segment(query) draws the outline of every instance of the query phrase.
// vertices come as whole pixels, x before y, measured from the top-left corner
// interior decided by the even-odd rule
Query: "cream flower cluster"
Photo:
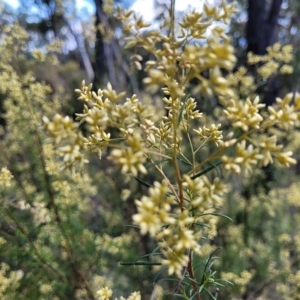
[[[0,176],[0,185],[6,187],[12,186],[11,185],[11,181],[13,177],[13,176],[9,170],[5,167],[3,167],[2,169],[1,167]]]
[[[2,299],[5,299],[6,297],[9,293],[9,291],[13,291],[13,290],[18,288],[20,284],[20,281],[24,275],[23,271],[22,270],[14,271],[10,270],[9,266],[5,263],[3,261],[0,265],[0,295]]]
[[[140,30],[148,26],[149,24],[144,23],[141,18],[137,18],[133,12],[126,12],[118,11],[118,18],[124,23],[124,34],[132,34],[125,39],[126,47],[129,48],[140,46],[153,55],[157,59],[145,62],[145,69],[148,73],[148,77],[144,79],[145,84],[157,89],[160,85],[166,85],[170,92],[171,97],[175,99],[184,95],[182,88],[183,85],[188,85],[189,81],[194,78],[199,82],[194,89],[195,94],[201,92],[211,96],[214,93],[228,96],[233,94],[220,70],[221,68],[229,70],[233,68],[236,61],[233,48],[228,37],[225,33],[224,28],[217,26],[213,26],[213,21],[217,20],[226,23],[229,19],[236,11],[235,4],[226,4],[224,0],[220,8],[212,7],[206,4],[203,12],[192,11],[187,13],[179,24],[181,32],[177,39],[164,35],[160,31],[151,30],[142,35],[140,34]],[[205,39],[207,43],[199,43],[195,41],[201,39]],[[209,78],[203,75],[204,72],[209,70]],[[157,46],[158,43],[162,43],[162,48]],[[142,64],[139,59],[139,66]]]
[[[97,300],[107,300],[111,299],[112,295],[113,295],[113,291],[107,287],[104,287],[97,291],[97,296],[98,296]],[[119,300],[141,300],[141,297],[140,292],[133,292],[128,298],[120,297]],[[118,300],[116,297],[115,300]]]
[[[233,132],[230,137],[230,143],[226,141],[221,141],[220,144],[224,149],[235,145],[235,151],[234,156],[223,155],[222,159],[225,165],[225,169],[239,174],[243,170],[249,174],[255,166],[266,166],[273,162],[273,157],[281,164],[287,167],[298,162],[292,156],[292,151],[281,152],[283,145],[279,144],[275,135],[270,136],[262,134],[275,125],[280,127],[284,131],[290,130],[300,125],[300,93],[289,93],[282,99],[277,97],[276,104],[268,107],[269,115],[264,114],[260,111],[265,105],[259,103],[259,98],[257,97],[251,102],[248,98],[244,104],[241,100],[230,99],[228,108],[223,111],[234,128],[240,128],[245,132],[236,136]],[[260,132],[260,136],[256,136],[257,140],[250,138],[251,133],[256,131]]]
[[[142,235],[148,233],[156,239],[165,258],[162,263],[168,267],[168,272],[170,275],[174,273],[178,276],[180,276],[182,269],[188,262],[187,250],[193,251],[199,254],[201,253],[199,241],[203,233],[201,230],[195,230],[193,225],[197,219],[197,215],[213,207],[221,206],[223,202],[223,197],[227,190],[226,186],[217,178],[211,183],[206,176],[192,180],[190,176],[184,175],[183,187],[185,191],[186,209],[182,211],[176,209],[174,212],[171,208],[176,202],[165,180],[162,184],[155,182],[154,187],[149,188],[149,196],[143,196],[141,200],[136,200],[138,213],[133,216],[134,223],[140,226]],[[195,212],[189,214],[189,209]]]
[[[266,55],[254,55],[251,51],[248,55],[248,64],[254,64],[263,63],[257,70],[262,79],[266,79],[276,74],[290,74],[293,72],[293,68],[290,64],[293,58],[293,49],[291,45],[285,45],[283,46],[278,42],[273,45],[268,47]]]

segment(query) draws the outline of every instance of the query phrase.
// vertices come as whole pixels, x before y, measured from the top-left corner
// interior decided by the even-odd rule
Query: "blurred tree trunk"
[[[109,43],[103,41],[103,37],[97,29],[96,35],[95,58],[95,68],[94,86],[98,88],[104,84],[106,85],[107,79],[117,91],[122,91],[129,90],[137,95],[139,93],[138,86],[135,78],[130,73],[130,69],[128,64],[123,57],[119,43],[119,42],[116,38],[112,38]],[[102,8],[103,0],[94,0],[95,5],[96,9],[96,30],[99,24],[101,24],[107,29],[115,31],[115,25],[113,21],[110,17],[106,15]]]
[[[246,28],[246,38],[248,42],[247,51],[259,55],[263,55],[267,53],[267,47],[273,45],[277,40],[277,30],[278,20],[282,2],[284,0],[248,0],[248,20]],[[262,187],[267,195],[269,191],[269,183],[274,180],[274,165],[270,165],[263,168],[264,177],[260,180],[256,182],[253,182],[253,186],[250,185],[245,187],[242,193],[245,199],[245,208],[242,214],[242,221],[244,225],[244,243],[245,247],[249,247],[249,234],[251,221],[249,219],[247,207],[249,207],[251,196],[256,194],[256,190],[260,187]],[[278,77],[272,76],[269,80],[265,89],[263,92],[263,97],[262,101],[267,105],[272,105],[278,96],[280,91],[280,83]],[[249,299],[249,295],[251,288],[248,287],[242,296],[242,299]],[[250,269],[257,267],[252,260]],[[263,293],[263,289],[258,291],[259,296]],[[254,73],[254,69],[250,68]]]
[[[270,5],[268,10],[268,0],[248,0],[248,21],[246,29],[246,36],[248,41],[248,45],[247,52],[251,51],[256,54],[262,55],[266,53],[266,48],[276,42],[276,32],[277,26],[282,0],[273,0]]]
[[[103,14],[102,6],[103,4],[103,0],[95,0],[96,14],[95,12],[96,22],[95,20],[96,34],[95,55],[95,69],[94,86],[98,88],[102,82],[101,79],[102,76],[108,73],[108,68],[107,68],[105,52],[104,48],[105,46],[101,34],[97,28],[98,28],[98,26],[101,22],[101,17]]]
[[[267,53],[266,48],[271,45],[275,43],[277,39],[277,27],[278,21],[281,5],[283,0],[272,0],[271,2],[266,0],[248,0],[248,20],[246,28],[246,36],[248,43],[247,52],[252,52],[255,54],[262,55]],[[279,81],[277,77],[272,77],[270,79],[265,92],[263,102],[270,106],[275,100],[279,93],[280,87]]]

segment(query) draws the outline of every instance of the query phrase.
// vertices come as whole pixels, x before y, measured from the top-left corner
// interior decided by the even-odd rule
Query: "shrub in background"
[[[6,124],[1,133],[1,163],[3,167],[0,174],[1,206],[0,226],[1,230],[1,282],[0,295],[1,299],[61,299],[96,299],[96,292],[100,286],[113,284],[120,287],[120,291],[127,289],[128,281],[125,270],[122,276],[117,276],[118,272],[114,267],[120,256],[130,259],[135,251],[127,251],[135,237],[133,233],[119,234],[112,229],[106,230],[108,222],[113,227],[116,220],[110,220],[113,214],[119,221],[118,212],[113,212],[109,202],[114,202],[109,198],[99,204],[98,192],[104,190],[111,198],[118,197],[114,184],[103,172],[93,173],[97,177],[94,183],[88,174],[81,175],[62,172],[53,146],[45,141],[45,136],[42,131],[41,120],[43,115],[54,115],[56,111],[61,109],[63,100],[51,91],[50,87],[34,78],[32,68],[37,60],[40,64],[46,59],[55,64],[55,56],[51,56],[53,50],[58,51],[59,45],[49,45],[47,55],[40,50],[28,51],[28,35],[17,23],[12,26],[4,28],[0,51],[2,55],[1,72],[1,93],[5,99],[4,106],[6,112],[3,116]],[[131,279],[138,276],[136,272],[130,271]],[[98,190],[95,183],[99,181],[103,184]],[[71,124],[71,119],[65,118],[66,123]]]

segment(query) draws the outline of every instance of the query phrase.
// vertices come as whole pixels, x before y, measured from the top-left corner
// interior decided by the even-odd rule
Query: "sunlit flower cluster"
[[[230,43],[230,40],[222,27],[212,25],[214,20],[222,21],[226,23],[229,19],[236,11],[235,4],[226,4],[224,0],[220,8],[211,7],[206,4],[204,11],[200,13],[195,10],[187,13],[179,24],[181,29],[181,33],[176,41],[169,37],[157,31],[153,30],[145,32],[143,36],[139,34],[141,29],[149,26],[149,24],[144,23],[141,18],[137,18],[133,12],[126,12],[118,11],[118,18],[124,22],[124,33],[133,35],[126,38],[126,47],[129,48],[139,46],[143,47],[147,52],[154,54],[156,61],[147,61],[145,70],[148,72],[148,77],[143,80],[146,84],[155,88],[165,84],[169,88],[171,97],[175,98],[184,96],[181,85],[187,85],[192,78],[196,78],[199,82],[194,89],[194,93],[202,92],[211,95],[214,93],[222,95],[231,95],[232,91],[228,87],[226,80],[220,71],[220,68],[231,70],[236,62],[236,58],[234,54],[234,50]],[[192,40],[206,39],[207,43],[191,43]],[[210,70],[208,78],[201,73],[208,70]],[[155,45],[160,42],[162,43],[162,50]],[[181,74],[177,80],[171,78],[176,78],[175,74]],[[139,70],[141,64],[139,59],[137,66]],[[183,44],[184,48],[180,48]]]
[[[242,168],[247,173],[251,173],[252,169],[256,165],[258,160],[262,158],[262,156],[258,153],[258,149],[255,149],[252,144],[248,145],[248,147],[246,147],[246,142],[244,139],[242,142],[237,144],[236,149],[236,157],[234,158],[228,158],[225,154],[222,158],[225,165],[225,169],[233,171],[235,173],[240,173]]]
[[[175,220],[169,213],[171,209],[171,204],[174,200],[170,197],[167,196],[168,191],[168,187],[166,181],[161,184],[155,181],[154,187],[149,189],[149,197],[143,196],[141,200],[136,200],[136,204],[138,209],[138,213],[133,216],[134,222],[140,226],[142,234],[150,233],[154,237],[158,231],[160,231],[164,224],[171,224],[175,222]]]
[[[97,291],[97,295],[99,296],[99,300],[109,300],[113,293],[112,290],[107,287],[103,288]]]
[[[252,102],[249,98],[245,101],[239,100],[239,101],[232,99],[229,103],[228,107],[224,111],[225,114],[230,121],[233,127],[241,128],[243,131],[247,131],[251,128],[255,128],[258,129],[260,124],[263,119],[258,110],[266,105],[259,103],[259,97],[256,97]]]
[[[292,94],[294,93],[288,93],[283,99],[279,98],[276,99],[277,105],[274,106],[276,107],[268,107],[268,109],[270,113],[270,120],[274,121],[281,127],[285,130],[291,129],[295,126],[299,126],[300,114],[300,94],[298,93]]]
[[[12,271],[6,263],[2,262],[0,266],[0,295],[2,299],[5,299],[7,294],[9,294],[9,291],[13,291],[13,290],[18,288],[21,279],[24,275],[23,271],[22,270],[16,271]]]
[[[293,49],[291,45],[285,45],[283,46],[279,43],[275,43],[274,45],[267,47],[267,55],[254,55],[251,51],[248,55],[248,64],[255,64],[262,63],[262,65],[258,67],[257,71],[262,79],[267,79],[275,74],[290,74],[293,72],[293,68],[290,64],[293,58]]]
[[[97,300],[107,300],[111,299],[112,295],[113,295],[113,291],[107,287],[104,287],[97,291],[97,296],[98,296]],[[127,298],[121,296],[119,299],[120,300],[141,300],[141,297],[140,292],[134,292]],[[114,299],[118,300],[117,298]]]
[[[142,146],[140,143],[140,139],[136,136],[128,136],[128,140],[129,148],[121,149],[114,149],[110,155],[110,159],[114,161],[117,166],[121,167],[122,173],[130,173],[137,177],[138,172],[147,173],[145,166],[144,168],[145,157],[142,151]]]
[[[168,267],[168,275],[176,274],[180,278],[182,269],[187,265],[189,259],[187,254],[187,250],[193,251],[196,253],[200,254],[200,246],[199,241],[201,236],[201,232],[195,232],[191,227],[194,221],[194,218],[190,217],[187,210],[182,212],[182,213],[178,211],[177,214],[178,218],[175,223],[162,229],[162,231],[158,233],[156,238],[158,239],[160,248],[164,256],[162,263]]]
[[[4,187],[9,187],[11,185],[11,181],[13,177],[13,176],[10,171],[6,168],[1,168],[0,175],[0,185]]]
[[[223,201],[223,197],[227,191],[227,187],[221,182],[219,178],[214,179],[213,183],[210,182],[206,176],[198,177],[194,179],[184,174],[184,180],[183,185],[186,190],[187,197],[190,201],[191,208],[196,208],[199,212],[199,213],[203,212],[207,209],[214,207],[218,207],[222,205]]]
[[[216,124],[211,124],[209,128],[203,126],[203,128],[199,128],[199,130],[193,130],[200,136],[201,140],[210,141],[210,140],[212,141],[218,146],[220,141],[223,139],[222,132],[223,131],[218,130],[221,126],[221,124],[215,125]]]

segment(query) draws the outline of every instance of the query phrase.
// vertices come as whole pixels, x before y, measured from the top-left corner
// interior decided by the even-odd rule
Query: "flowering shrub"
[[[208,259],[202,278],[195,276],[194,256],[201,256],[201,240],[215,235],[216,218],[229,188],[226,179],[229,173],[250,175],[256,167],[265,167],[275,161],[287,167],[296,163],[291,151],[284,151],[283,146],[272,132],[274,126],[286,131],[300,124],[300,97],[299,93],[286,95],[283,99],[278,98],[276,104],[266,109],[256,92],[259,86],[275,72],[285,74],[291,72],[292,48],[276,44],[268,49],[268,54],[262,57],[249,54],[249,64],[260,63],[257,78],[250,76],[244,66],[233,72],[236,60],[229,38],[221,25],[215,25],[215,21],[227,23],[235,10],[234,4],[223,3],[221,8],[211,7],[205,4],[203,12],[192,11],[187,13],[177,27],[172,13],[170,24],[170,35],[165,35],[156,30],[142,30],[150,26],[132,12],[118,10],[117,17],[123,22],[125,37],[125,48],[143,48],[154,59],[143,62],[141,56],[133,56],[133,64],[138,70],[143,69],[147,75],[143,82],[151,94],[161,89],[164,95],[160,99],[165,111],[143,103],[143,96],[132,95],[124,100],[125,92],[118,92],[108,83],[106,88],[95,91],[83,81],[81,88],[76,90],[84,104],[83,113],[77,114],[77,124],[69,118],[56,115],[52,121],[44,117],[44,129],[55,145],[59,143],[58,150],[63,159],[63,166],[73,171],[84,166],[86,152],[97,152],[100,158],[107,152],[108,157],[123,174],[130,174],[149,189],[148,195],[135,200],[137,211],[133,216],[133,223],[139,228],[142,235],[149,234],[156,242],[158,246],[150,256],[158,253],[163,257],[155,261],[167,268],[169,276],[175,274],[178,279],[178,290],[189,297],[200,299],[200,294],[210,283],[221,284],[214,276]],[[221,107],[216,107],[214,115],[208,115],[197,109],[197,100],[188,94],[219,98]],[[88,136],[83,136],[77,127],[83,123],[87,124]],[[157,172],[154,182],[147,182],[147,173]],[[223,165],[226,176],[220,174],[220,165]],[[219,170],[218,174],[209,171]]]
[[[7,54],[3,60],[0,91],[7,97],[5,104],[7,127],[2,141],[7,150],[0,175],[1,188],[4,194],[1,212],[7,224],[13,224],[13,233],[21,239],[21,246],[31,262],[22,267],[17,263],[20,271],[10,271],[3,265],[4,282],[14,282],[11,297],[17,297],[18,285],[25,286],[24,276],[32,285],[39,280],[39,290],[34,293],[35,298],[51,297],[55,299],[110,299],[113,294],[111,287],[121,286],[120,280],[112,284],[111,263],[121,256],[123,265],[140,265],[151,266],[159,278],[175,280],[176,284],[172,291],[168,290],[165,294],[176,294],[188,299],[200,299],[204,292],[216,298],[219,290],[210,290],[211,286],[222,286],[229,281],[242,286],[250,282],[253,274],[245,269],[237,278],[228,272],[222,272],[223,279],[218,279],[213,269],[215,248],[208,252],[206,241],[216,236],[218,218],[225,217],[221,212],[227,192],[233,189],[231,178],[237,174],[247,177],[257,169],[275,163],[288,167],[296,163],[291,150],[285,148],[278,131],[287,132],[300,124],[300,93],[289,94],[267,108],[261,102],[257,90],[275,72],[286,74],[291,72],[292,48],[276,44],[269,48],[266,56],[249,55],[249,64],[257,64],[258,76],[250,75],[244,66],[234,70],[236,59],[230,40],[220,23],[227,23],[236,10],[234,5],[223,2],[220,8],[204,5],[203,12],[192,11],[185,14],[182,21],[176,24],[173,9],[169,20],[161,31],[148,29],[149,25],[131,11],[117,10],[117,18],[122,22],[126,49],[134,49],[131,66],[146,73],[144,94],[127,96],[109,83],[104,89],[93,90],[92,84],[86,85],[84,80],[76,92],[84,105],[83,111],[76,114],[76,119],[53,113],[60,110],[60,103],[57,98],[51,98],[49,86],[36,81],[32,73],[22,73],[18,66],[20,61],[26,63],[25,53],[16,59],[12,53],[26,52],[27,35],[17,24],[13,29],[5,28],[0,51]],[[143,235],[149,235],[155,243],[154,251],[134,259],[128,249],[137,236],[134,232],[116,237],[100,234],[86,227],[87,211],[93,211],[91,199],[98,193],[89,175],[80,175],[89,159],[88,152],[96,152],[101,160],[108,159],[127,179],[130,175],[149,191],[138,196],[128,189],[121,194],[127,199],[133,194],[137,211],[132,215],[133,226]],[[219,104],[211,112],[200,109],[205,99],[218,99]],[[152,292],[152,299],[160,297],[161,288],[158,283]],[[35,50],[33,59],[44,61],[48,57]],[[149,53],[150,60],[144,62],[138,48]],[[141,293],[133,290],[128,299],[141,299]],[[33,268],[37,265],[47,269],[47,277]],[[104,169],[99,175],[104,182],[111,173]],[[62,169],[55,157],[56,153],[62,157]],[[24,297],[32,297],[31,291],[25,288]],[[105,213],[97,207],[98,214],[105,219]],[[41,128],[46,134],[50,143],[46,143]],[[20,157],[18,167],[14,162],[14,157]],[[80,129],[81,124],[85,126],[86,135]],[[56,63],[54,56],[49,56],[52,63]],[[9,245],[6,238],[0,243]],[[149,94],[153,96],[153,101],[149,102]],[[44,105],[50,99],[52,105]],[[96,274],[102,266],[101,275]],[[68,168],[71,173],[61,171]],[[2,290],[8,289],[7,283]]]
[[[119,234],[109,230],[102,231],[101,227],[107,228],[106,222],[113,226],[112,215],[117,220],[118,214],[111,209],[109,202],[101,201],[101,206],[98,205],[96,196],[100,189],[109,191],[111,197],[117,197],[116,188],[104,173],[98,172],[96,177],[106,186],[97,188],[95,183],[87,173],[83,175],[61,172],[61,165],[53,145],[46,143],[41,124],[42,115],[53,117],[56,111],[61,110],[61,94],[53,92],[48,85],[35,79],[33,68],[34,64],[44,62],[44,58],[49,59],[51,64],[57,61],[51,58],[52,51],[43,56],[42,61],[32,57],[28,47],[30,43],[28,34],[18,23],[5,26],[1,35],[0,50],[2,59],[0,69],[1,86],[0,93],[5,111],[2,116],[6,124],[1,128],[0,185],[0,299],[98,299],[97,291],[104,285],[111,286],[113,281],[115,287],[121,290],[114,295],[118,296],[127,289],[128,279],[126,272],[118,279],[113,267],[120,256],[128,260],[133,259],[135,251],[126,252],[135,239],[135,233]],[[130,278],[139,276],[131,270]],[[137,289],[137,285],[131,285],[133,289]]]
[[[223,249],[218,262],[215,266],[215,270],[220,272],[220,277],[233,283],[220,291],[220,298],[231,295],[232,299],[239,299],[243,297],[247,299],[269,299],[276,296],[281,299],[296,299],[299,292],[299,254],[299,237],[298,233],[299,212],[299,186],[297,182],[287,188],[279,187],[272,184],[272,188],[267,195],[262,186],[258,184],[258,180],[263,181],[263,175],[260,171],[255,174],[257,180],[249,180],[248,184],[254,185],[257,189],[252,191],[252,196],[232,191],[225,212],[234,219],[233,223],[221,221],[218,225],[218,236],[216,244]],[[209,245],[207,251],[212,251],[213,247]]]

